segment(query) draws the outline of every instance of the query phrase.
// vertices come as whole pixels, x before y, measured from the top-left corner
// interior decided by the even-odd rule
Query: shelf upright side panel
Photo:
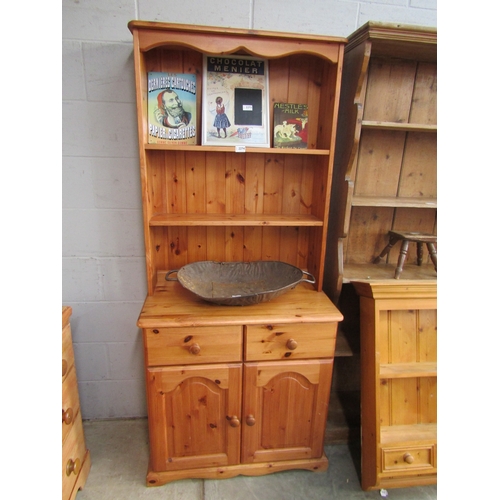
[[[366,90],[366,82],[371,50],[371,43],[366,42],[345,53],[342,71],[342,85],[339,104],[339,114],[343,124],[337,128],[334,161],[334,167],[330,208],[327,247],[328,257],[325,262],[325,291],[336,303],[339,298],[342,286],[344,269],[344,258],[346,239],[349,227],[355,173],[358,155],[357,151],[361,133],[361,126],[364,98]]]
[[[147,63],[145,55],[141,50],[139,32],[133,29],[134,49],[135,81],[136,89],[136,101],[138,125],[138,135],[139,151],[141,186],[143,210],[143,223],[146,263],[146,272],[148,291],[148,295],[152,295],[156,284],[156,275],[154,263],[151,258],[152,254],[152,246],[151,235],[149,229],[149,220],[152,215],[150,203],[150,190],[147,163],[147,153],[144,147],[148,143],[147,116]]]
[[[335,150],[337,143],[338,126],[342,83],[343,79],[344,58],[345,46],[339,47],[339,62],[329,68],[331,79],[329,79],[329,83],[334,90],[333,103],[332,128],[330,132],[330,154],[328,158],[328,168],[326,188],[326,202],[324,208],[323,218],[324,222],[322,241],[321,272],[322,281],[318,286],[319,290],[322,290],[325,271],[325,265],[328,235],[331,230],[329,225],[330,223],[330,209],[332,189],[335,173],[334,169],[335,161]],[[334,253],[335,256],[339,255],[338,248]]]
[[[379,371],[379,361],[376,333],[378,329],[377,324],[378,320],[374,300],[366,297],[360,297],[360,315],[365,319],[362,323],[360,332],[361,340],[360,358],[361,376],[361,442],[363,452],[361,458],[361,476],[363,490],[377,483],[377,450],[380,437],[380,425],[377,407],[380,396]]]
[[[318,159],[314,166],[316,172],[313,193],[311,213],[323,221],[323,226],[312,231],[309,256],[309,268],[316,278],[316,288],[322,292],[325,269],[326,247],[327,242],[331,191],[333,178],[334,156],[341,83],[342,78],[343,46],[339,50],[339,61],[335,64],[329,62],[317,63],[314,69],[314,73],[310,81],[318,85],[316,82],[320,82],[321,91],[318,95],[319,112],[318,117],[318,146],[330,150],[328,157]]]

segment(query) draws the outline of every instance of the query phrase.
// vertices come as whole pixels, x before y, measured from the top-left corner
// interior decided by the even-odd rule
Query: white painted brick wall
[[[146,408],[141,337],[136,322],[146,291],[134,85],[132,39],[126,23],[133,19],[331,35],[346,36],[369,20],[437,26],[437,0],[316,0],[306,3],[296,0],[223,0],[216,2],[201,0],[185,0],[180,4],[158,0],[62,0],[62,237],[62,303],[73,308],[72,327],[83,418],[87,419],[146,416]]]

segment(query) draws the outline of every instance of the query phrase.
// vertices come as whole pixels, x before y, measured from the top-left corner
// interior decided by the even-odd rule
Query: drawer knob
[[[78,458],[74,460],[74,461],[70,459],[68,460],[66,468],[66,475],[69,476],[73,473],[76,475],[78,475],[80,471],[81,464],[80,463],[80,459]]]
[[[246,423],[248,426],[252,426],[255,425],[256,421],[255,417],[251,414],[246,417]]]
[[[201,350],[200,346],[196,343],[194,344],[193,344],[189,347],[189,351],[191,354],[195,355],[199,354]]]
[[[286,347],[290,350],[294,350],[298,347],[298,343],[293,339],[289,339],[286,344]]]
[[[237,416],[236,416],[227,417],[227,418],[231,427],[238,427],[240,426],[240,422]]]
[[[409,464],[412,464],[414,461],[414,457],[409,453],[405,453],[403,457],[404,461]]]
[[[68,363],[66,359],[62,359],[62,376],[63,378],[66,374],[68,369]]]
[[[70,425],[73,421],[73,411],[71,407],[66,410],[66,412],[63,408],[62,413],[62,422],[68,425]]]

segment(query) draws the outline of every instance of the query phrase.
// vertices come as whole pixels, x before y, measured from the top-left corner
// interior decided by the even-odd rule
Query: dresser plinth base
[[[363,489],[366,491],[370,491],[383,489],[400,488],[422,486],[426,486],[430,485],[437,484],[437,473],[433,474],[417,475],[410,478],[408,476],[400,477],[387,477],[380,480],[376,485],[364,487]]]
[[[167,471],[157,472],[153,471],[149,468],[147,476],[147,486],[160,486],[175,480],[199,478],[200,479],[226,479],[240,475],[253,476],[260,476],[283,471],[300,469],[309,470],[315,472],[325,472],[328,467],[328,460],[325,454],[321,458],[315,459],[302,459],[279,462],[267,462],[255,464],[241,464],[229,466],[200,468],[196,469],[188,469],[176,471]]]

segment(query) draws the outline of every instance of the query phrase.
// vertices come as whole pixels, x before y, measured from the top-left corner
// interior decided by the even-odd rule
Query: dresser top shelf
[[[227,325],[293,323],[309,323],[342,322],[343,316],[323,292],[317,292],[311,285],[304,283],[299,284],[292,290],[267,302],[246,306],[224,306],[213,304],[203,300],[184,288],[177,282],[166,282],[162,283],[160,279],[155,294],[147,297],[137,323],[140,328],[174,327]]]

